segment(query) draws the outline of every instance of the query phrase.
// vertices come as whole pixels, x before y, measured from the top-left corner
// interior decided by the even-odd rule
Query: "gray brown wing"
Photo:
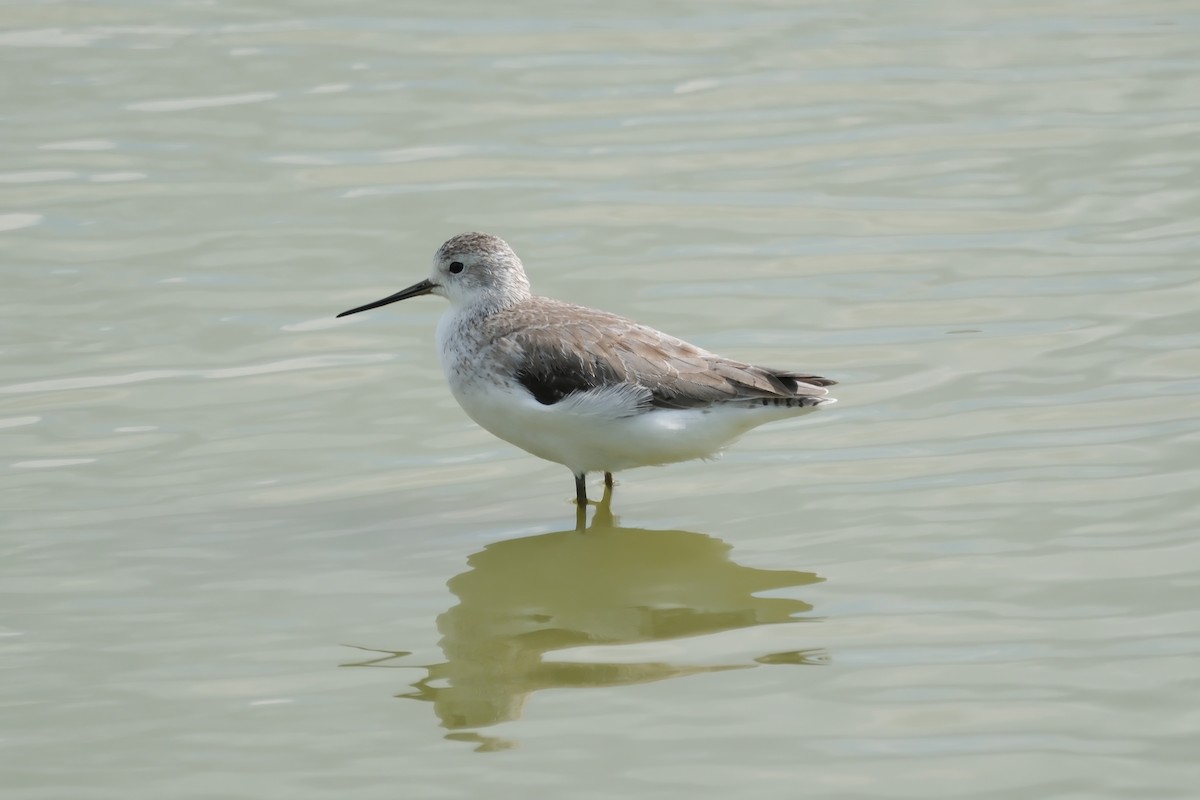
[[[519,382],[542,404],[555,404],[572,393],[599,389],[621,383],[636,383],[649,391],[648,406],[660,408],[698,408],[729,401],[813,397],[823,396],[835,381],[818,376],[754,366],[718,356],[611,313],[539,299],[536,316],[530,306],[523,306],[519,317],[505,318],[503,313],[489,320],[500,334],[492,342],[515,367]]]

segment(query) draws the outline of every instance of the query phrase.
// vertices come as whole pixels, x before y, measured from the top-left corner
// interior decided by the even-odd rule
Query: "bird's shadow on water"
[[[544,658],[549,653],[582,646],[612,646],[701,636],[760,625],[812,621],[810,604],[790,597],[760,597],[763,592],[812,584],[824,580],[812,572],[758,569],[737,564],[729,558],[731,547],[713,535],[677,530],[650,530],[620,527],[611,513],[607,491],[589,526],[519,538],[495,542],[467,558],[469,569],[450,579],[447,586],[461,601],[437,617],[445,661],[427,665],[404,664],[408,651],[358,647],[377,655],[341,666],[418,669],[426,674],[397,697],[430,702],[450,739],[474,743],[481,752],[514,747],[513,741],[471,731],[519,718],[526,698],[542,689],[626,686],[701,673],[750,668],[766,664],[819,665],[828,659],[821,649],[766,653],[741,663],[696,666],[655,661],[562,661]]]

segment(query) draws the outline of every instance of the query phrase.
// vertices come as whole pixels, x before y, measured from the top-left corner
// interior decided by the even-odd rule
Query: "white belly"
[[[581,410],[567,401],[545,406],[522,389],[477,385],[457,388],[453,394],[473,421],[496,436],[540,458],[563,464],[574,472],[613,472],[632,468],[712,457],[748,430],[766,422],[805,413],[814,409],[769,409],[726,406],[707,409],[657,409],[628,416],[615,417]]]

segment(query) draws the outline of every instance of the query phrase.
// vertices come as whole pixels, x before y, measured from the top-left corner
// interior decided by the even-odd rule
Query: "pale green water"
[[[3,134],[0,138],[0,593],[0,795],[15,798],[988,798],[1194,798],[1197,780],[1200,545],[1196,545],[1200,374],[1200,9],[1190,2],[508,4],[148,3],[8,3],[0,10]],[[609,521],[575,534],[569,472],[521,453],[474,427],[449,398],[431,344],[440,301],[426,298],[335,323],[332,315],[419,280],[442,239],[471,228],[511,240],[541,293],[619,311],[730,356],[822,373],[843,381],[830,411],[752,433],[722,460],[622,474]]]

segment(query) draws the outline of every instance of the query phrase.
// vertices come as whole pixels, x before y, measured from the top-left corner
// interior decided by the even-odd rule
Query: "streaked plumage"
[[[765,422],[806,413],[832,401],[825,389],[836,381],[806,373],[761,367],[726,358],[614,314],[533,295],[519,258],[503,240],[482,233],[465,233],[448,240],[436,253],[430,278],[385,299],[345,312],[341,316],[427,293],[444,295],[452,304],[437,326],[441,361],[454,396],[470,417],[490,432],[539,457],[566,465],[576,477],[577,499],[585,504],[584,475],[592,471],[604,472],[610,486],[612,471],[711,456],[746,431]]]

